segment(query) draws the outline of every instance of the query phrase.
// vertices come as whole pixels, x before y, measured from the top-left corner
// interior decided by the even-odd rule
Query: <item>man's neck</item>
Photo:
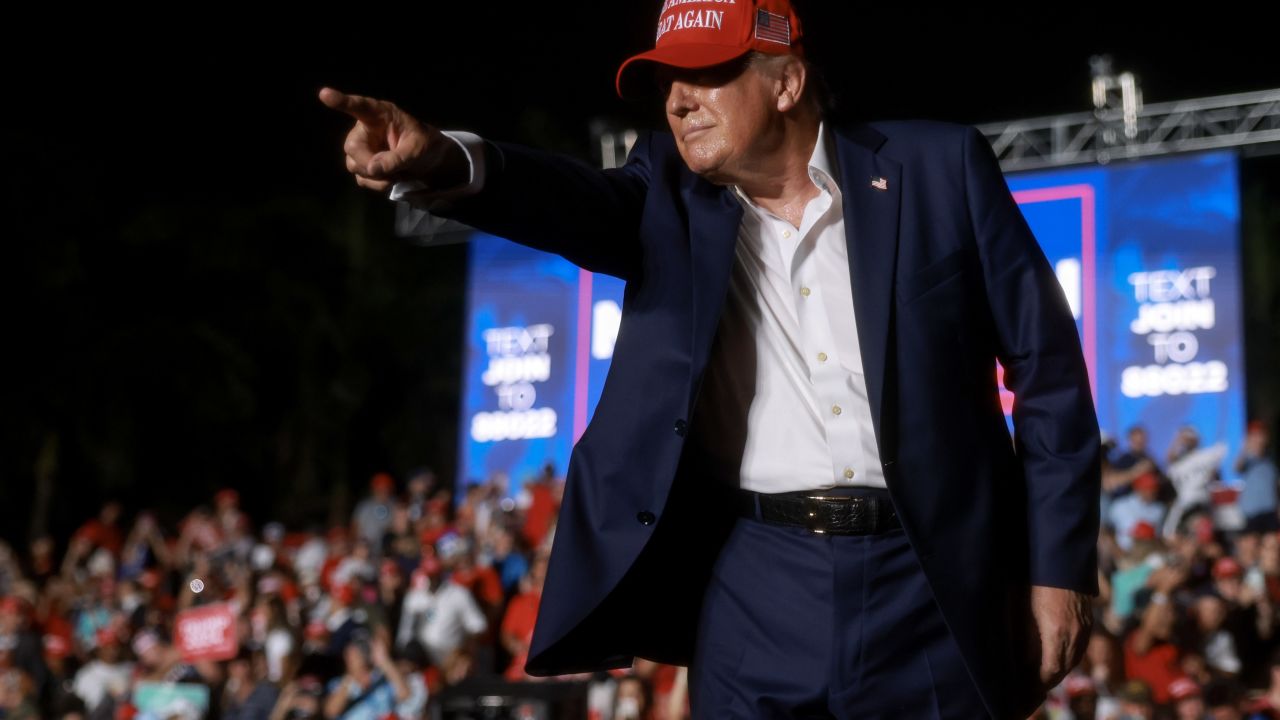
[[[744,194],[758,205],[799,228],[802,220],[805,206],[820,193],[809,174],[809,163],[818,141],[820,120],[816,117],[805,117],[792,121],[786,121],[783,137],[776,150],[770,153],[739,186]]]

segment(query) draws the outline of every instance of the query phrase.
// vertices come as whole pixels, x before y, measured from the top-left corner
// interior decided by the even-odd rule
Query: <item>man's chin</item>
[[[703,179],[713,184],[720,185],[730,185],[734,184],[734,180],[723,172],[722,166],[718,164],[699,164],[691,163],[686,160],[686,166],[694,173]]]
[[[686,146],[682,147],[678,145],[677,149],[684,163],[690,171],[708,181],[717,184],[730,184],[724,177],[722,170],[723,163],[712,153],[695,153],[692,148]]]

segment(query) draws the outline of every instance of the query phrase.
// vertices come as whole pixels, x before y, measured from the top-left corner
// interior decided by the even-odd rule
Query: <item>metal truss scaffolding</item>
[[[1132,103],[1122,106],[1108,106],[1089,112],[975,125],[990,141],[1005,172],[1088,163],[1106,163],[1117,160],[1237,146],[1254,146],[1256,155],[1280,152],[1280,144],[1262,147],[1268,143],[1280,143],[1280,89],[1276,89],[1146,105],[1135,109]]]

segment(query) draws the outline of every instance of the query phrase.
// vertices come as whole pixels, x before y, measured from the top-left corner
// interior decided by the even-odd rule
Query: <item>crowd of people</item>
[[[390,474],[376,474],[348,522],[325,529],[291,530],[271,521],[254,530],[233,489],[218,491],[210,506],[195,508],[169,529],[145,508],[131,512],[111,501],[64,542],[42,536],[20,551],[0,546],[0,718],[348,718],[353,720],[427,717],[432,698],[472,677],[541,682],[523,673],[563,483],[549,467],[511,499],[505,475],[471,486],[455,504],[452,489],[428,470],[412,473],[399,488]],[[673,683],[674,669],[640,661],[631,669],[559,679],[590,683],[593,718],[663,718],[652,706]],[[181,643],[174,626],[185,613],[214,606],[230,609],[237,645],[224,657],[195,656]]]
[[[1042,712],[1052,717],[1089,719],[1174,718],[1178,720],[1252,720],[1280,718],[1280,636],[1275,609],[1280,603],[1280,520],[1277,514],[1276,465],[1269,456],[1267,429],[1259,422],[1250,423],[1240,456],[1230,460],[1231,477],[1220,477],[1227,451],[1226,443],[1205,446],[1192,426],[1180,428],[1163,458],[1149,450],[1147,431],[1139,425],[1128,429],[1123,446],[1115,438],[1104,441],[1099,566],[1101,593],[1094,607],[1095,625],[1084,661],[1056,689]]]
[[[354,720],[429,717],[433,700],[474,678],[540,683],[523,672],[564,483],[549,466],[512,498],[503,474],[469,486],[462,497],[428,470],[409,473],[400,484],[388,474],[375,474],[348,522],[325,529],[291,529],[271,521],[254,528],[232,488],[168,526],[147,510],[109,502],[68,539],[41,537],[19,549],[0,547],[0,718],[349,718]],[[1100,583],[1093,634],[1085,659],[1051,694],[1038,716],[1055,720],[1159,718],[1232,720],[1280,719],[1280,517],[1277,513],[1276,472],[1264,426],[1251,423],[1230,483],[1216,476],[1226,459],[1226,445],[1202,446],[1193,429],[1182,429],[1163,458],[1153,457],[1141,426],[1104,445]],[[689,716],[685,669],[639,660],[630,668],[556,678],[584,683],[591,720],[677,720]],[[193,656],[174,633],[178,618],[214,605],[234,617],[234,646],[221,657]]]

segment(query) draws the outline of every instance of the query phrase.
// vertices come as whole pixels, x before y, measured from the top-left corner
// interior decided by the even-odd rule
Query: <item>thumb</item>
[[[388,150],[374,154],[369,161],[367,176],[372,179],[387,179],[403,170],[406,161],[394,150]]]

